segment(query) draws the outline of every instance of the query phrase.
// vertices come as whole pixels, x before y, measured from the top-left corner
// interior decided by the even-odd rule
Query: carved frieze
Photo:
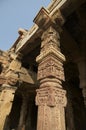
[[[60,41],[59,33],[51,26],[43,33],[42,37],[42,41],[40,54],[41,55],[37,56],[36,60],[39,64],[42,60],[43,61],[44,58],[49,56],[52,55],[52,57],[53,57],[62,62],[65,61],[65,57],[64,56],[60,51],[60,44],[59,39]]]
[[[62,65],[62,63],[58,60],[55,58],[51,56],[46,57],[39,65],[38,70],[38,80],[49,77],[54,77],[60,80],[64,80],[64,71]]]
[[[58,88],[48,87],[50,88],[46,87],[48,88],[42,88],[37,90],[36,103],[36,105],[40,106],[41,105],[45,106],[46,105],[52,107],[56,107],[54,106],[60,105],[64,107],[65,107],[67,102],[66,99],[66,94],[65,90],[63,90]]]
[[[46,47],[52,46],[57,49],[58,48],[60,47],[60,41],[59,43],[60,38],[59,33],[55,31],[55,30],[52,26],[50,27],[49,28],[49,29],[43,33],[41,40],[42,38],[41,49],[41,53],[42,51],[42,50],[46,50],[48,48]]]

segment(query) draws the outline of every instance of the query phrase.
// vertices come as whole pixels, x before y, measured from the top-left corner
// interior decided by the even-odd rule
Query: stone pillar
[[[25,123],[27,111],[27,96],[25,95],[21,96],[23,97],[22,102],[21,111],[20,112],[20,116],[18,128],[17,130],[25,130]]]
[[[62,81],[64,81],[64,74],[63,63],[65,60],[65,58],[63,54],[61,53],[60,48],[60,37],[58,31],[51,25],[45,30],[42,36],[41,50],[40,54],[37,58],[36,60],[39,64],[38,69],[38,79],[40,82],[40,87],[37,91],[36,100],[36,105],[38,105],[38,117],[37,126],[37,130],[65,130],[65,114],[64,107],[65,107],[67,102],[66,99],[66,92],[62,87]]]
[[[80,58],[77,62],[79,70],[79,74],[80,82],[80,88],[82,88],[82,92],[84,100],[85,108],[86,106],[86,58],[82,57],[83,58]]]
[[[65,114],[64,107],[65,107],[67,102],[66,97],[66,92],[62,87],[62,81],[64,81],[64,74],[63,63],[65,60],[65,58],[63,54],[61,53],[60,48],[60,39],[59,32],[61,32],[61,27],[60,27],[64,21],[64,20],[61,15],[61,13],[57,10],[56,9],[55,15],[52,16],[52,14],[44,8],[41,8],[41,9],[33,21],[39,26],[40,30],[44,31],[42,33],[41,41],[42,39],[40,55],[38,56],[36,60],[38,63],[38,75],[37,77],[40,83],[40,86],[38,90],[37,89],[36,101],[36,105],[38,105],[38,117],[37,126],[37,130],[65,130]]]
[[[3,84],[2,89],[2,90],[0,98],[0,130],[5,130],[3,129],[7,126],[5,126],[6,124],[5,123],[7,122],[6,118],[7,120],[7,116],[8,118],[12,107],[12,103],[13,101],[16,88],[17,87],[13,87],[9,85],[5,84]]]
[[[8,130],[9,115],[12,107],[12,103],[14,98],[14,96],[16,89],[19,85],[20,83],[19,77],[19,73],[21,66],[21,62],[17,59],[19,59],[19,55],[18,57],[15,53],[11,52],[10,54],[9,52],[9,56],[8,58],[10,62],[6,68],[5,67],[2,75],[4,78],[4,83],[2,83],[3,85],[1,86],[2,90],[0,98],[0,130],[4,130],[4,129]]]

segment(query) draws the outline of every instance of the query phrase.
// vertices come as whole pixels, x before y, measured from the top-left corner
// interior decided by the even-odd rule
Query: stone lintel
[[[28,33],[24,36],[25,37],[21,39],[18,43],[16,47],[16,52],[17,52],[23,49],[24,45],[25,45],[31,42],[34,38],[32,37],[36,37],[40,29],[35,23],[31,28],[31,29],[26,32]],[[48,13],[49,13],[53,20],[57,18],[58,14],[57,16],[58,13],[58,9],[59,11],[61,7],[63,7],[67,0],[52,0],[46,9]],[[63,19],[62,22],[63,24],[64,18],[61,18]],[[39,34],[40,36],[40,33]]]
[[[49,12],[53,14],[55,10],[59,9],[60,8],[65,4],[67,0],[52,0],[50,4],[49,4],[47,8],[49,11]]]
[[[64,22],[64,20],[63,15],[62,17],[60,10],[59,12],[60,7],[68,0],[62,0],[58,1],[56,0],[52,2],[51,3],[47,8],[46,10],[43,6],[41,9],[38,14],[33,21],[35,22],[33,23],[35,23],[32,27],[27,33],[24,37],[24,38],[20,40],[21,41],[17,44],[16,48],[16,52],[20,51],[24,46],[26,44],[31,42],[31,39],[36,36],[38,32],[41,32],[39,31],[41,26],[41,29],[45,29],[48,25],[49,27],[49,24],[53,23],[49,21],[53,21],[55,24],[54,20],[59,18],[59,20],[61,23],[62,25]],[[60,31],[62,31],[60,27],[59,30]],[[46,26],[43,25],[44,23],[45,25]],[[54,27],[56,27],[55,25]]]

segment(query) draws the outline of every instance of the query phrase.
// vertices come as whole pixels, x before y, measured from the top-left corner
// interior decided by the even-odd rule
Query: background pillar
[[[2,89],[3,89],[1,93],[0,100],[0,130],[5,130],[3,129],[7,126],[5,125],[10,125],[5,122],[9,122],[9,115],[12,107],[12,103],[14,98],[15,90],[16,92],[16,87],[11,87],[10,85],[4,84],[3,83]]]

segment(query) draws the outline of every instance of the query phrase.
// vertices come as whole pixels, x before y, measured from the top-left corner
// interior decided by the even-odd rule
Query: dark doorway
[[[17,129],[20,117],[20,114],[22,102],[22,96],[19,94],[15,94],[15,95],[12,108],[11,112],[9,118],[10,116],[10,130],[14,129],[15,130]]]

